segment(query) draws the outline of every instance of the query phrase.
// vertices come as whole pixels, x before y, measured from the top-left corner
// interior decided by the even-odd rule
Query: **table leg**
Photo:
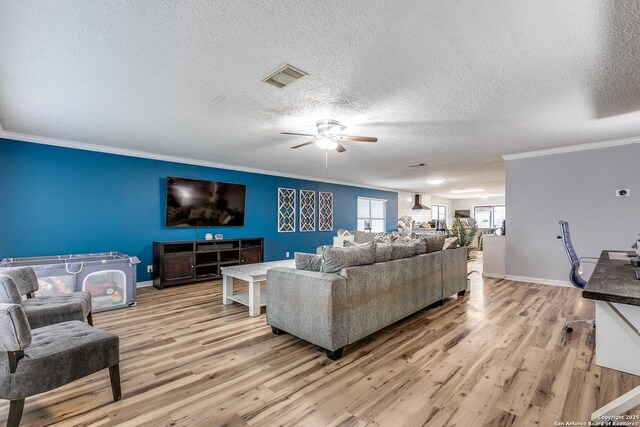
[[[253,280],[249,282],[249,314],[252,318],[260,315],[260,282],[254,282]]]
[[[223,304],[225,305],[229,305],[233,303],[233,302],[229,297],[233,295],[233,277],[225,274],[223,274]]]

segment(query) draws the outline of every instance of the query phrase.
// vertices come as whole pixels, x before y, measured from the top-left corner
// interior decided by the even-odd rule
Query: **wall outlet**
[[[616,197],[629,197],[630,195],[630,189],[617,189],[616,192]]]
[[[153,273],[153,267],[152,265],[148,265],[147,268],[147,273]]]
[[[287,251],[285,255],[286,258],[289,258],[290,256],[290,252]]]

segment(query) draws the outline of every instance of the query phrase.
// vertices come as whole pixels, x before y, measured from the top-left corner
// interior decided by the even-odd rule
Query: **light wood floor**
[[[563,333],[563,319],[593,316],[593,302],[582,299],[576,289],[478,278],[474,276],[471,293],[462,298],[451,297],[443,307],[425,309],[347,348],[343,359],[331,363],[319,348],[288,335],[274,336],[265,322],[265,316],[250,318],[244,305],[222,306],[220,281],[155,290],[151,288],[140,290],[137,307],[94,315],[95,325],[121,336],[121,368],[123,401],[112,402],[107,370],[51,392],[27,399],[22,425],[135,426],[217,426],[272,425],[339,426],[365,425],[384,426],[466,426],[553,425],[554,421],[586,421],[593,410],[640,384],[640,378],[595,366],[594,359],[594,334],[588,325],[577,326],[572,335]],[[0,422],[4,424],[9,404],[0,403]]]

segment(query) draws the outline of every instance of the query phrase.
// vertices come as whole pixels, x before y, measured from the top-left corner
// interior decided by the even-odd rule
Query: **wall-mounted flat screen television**
[[[206,227],[229,226],[244,226],[246,185],[173,177],[167,177],[166,227]]]

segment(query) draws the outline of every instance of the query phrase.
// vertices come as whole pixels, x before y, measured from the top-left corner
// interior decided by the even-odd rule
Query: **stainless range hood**
[[[416,194],[415,197],[415,204],[412,209],[413,210],[431,210],[430,208],[426,206],[421,203],[421,196],[418,194]]]

